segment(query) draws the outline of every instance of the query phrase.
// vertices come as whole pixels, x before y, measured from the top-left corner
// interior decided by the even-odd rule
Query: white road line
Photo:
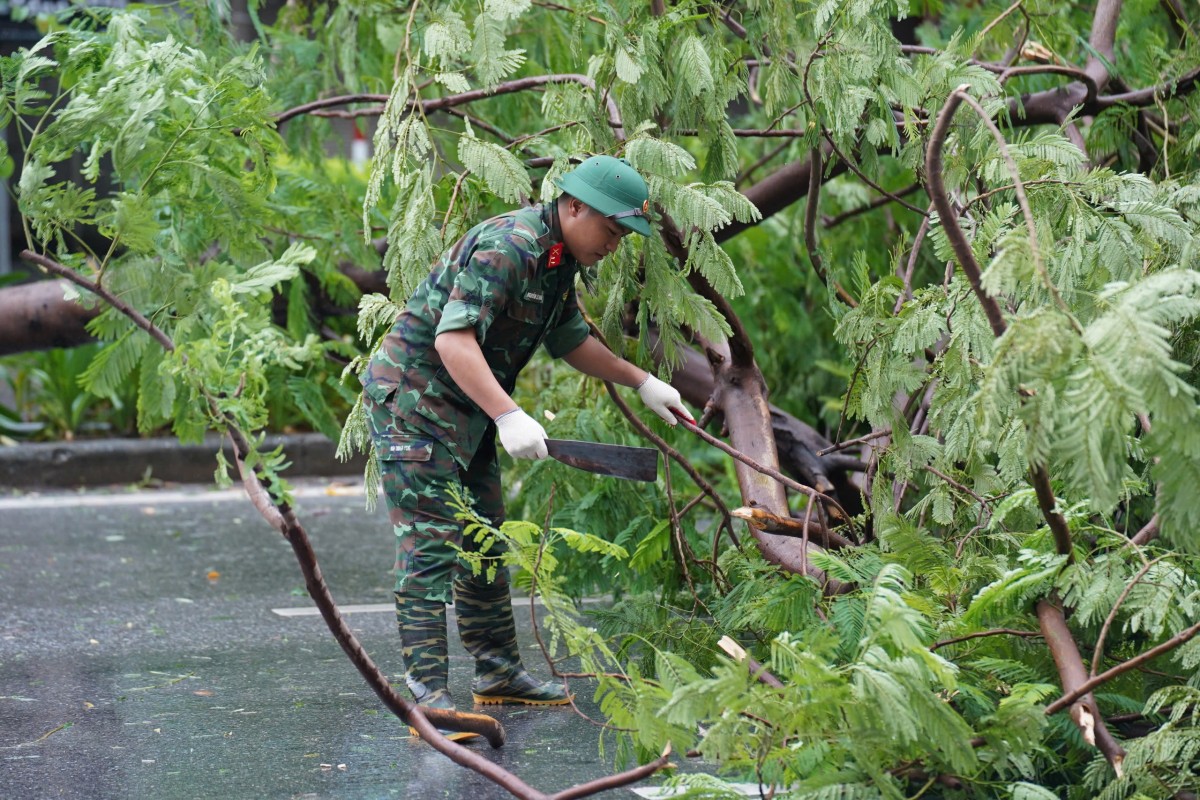
[[[651,800],[664,800],[684,794],[687,790],[683,788],[653,787],[639,787],[628,790],[637,796]],[[758,784],[742,783],[728,784],[733,793],[748,797],[762,797],[762,788]]]
[[[37,494],[15,497],[0,498],[0,511],[51,508],[113,506],[145,506],[149,507],[194,502],[227,502],[240,500],[248,502],[248,497],[241,487],[232,489],[204,491],[152,490],[142,490],[119,494],[109,494],[96,492]],[[300,499],[352,496],[364,496],[364,487],[360,484],[338,484],[294,486],[293,497]]]
[[[395,604],[362,604],[360,605],[339,605],[338,607],[341,613],[371,613],[394,612]],[[286,607],[271,609],[272,613],[282,617],[297,617],[320,616],[319,610],[314,607]]]

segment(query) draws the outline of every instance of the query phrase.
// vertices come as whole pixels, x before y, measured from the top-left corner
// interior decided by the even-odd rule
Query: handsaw
[[[545,439],[549,455],[562,463],[586,471],[625,479],[652,482],[657,478],[658,453],[656,449],[571,440]]]

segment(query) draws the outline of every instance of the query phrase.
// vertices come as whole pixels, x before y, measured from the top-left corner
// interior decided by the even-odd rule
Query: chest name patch
[[[536,302],[543,302],[544,298],[543,294],[531,291],[524,294],[524,299],[526,300]]]

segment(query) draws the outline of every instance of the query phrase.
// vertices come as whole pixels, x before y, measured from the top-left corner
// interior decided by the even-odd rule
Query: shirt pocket
[[[525,289],[522,294],[507,305],[506,316],[521,323],[539,325],[544,322],[547,308],[553,305],[554,298],[546,293],[546,288],[535,284]]]
[[[402,434],[381,434],[376,437],[375,444],[378,457],[381,461],[427,462],[431,459],[433,452],[433,440],[429,437],[408,433]]]

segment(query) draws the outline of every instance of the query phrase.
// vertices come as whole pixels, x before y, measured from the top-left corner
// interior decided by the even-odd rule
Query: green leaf
[[[455,9],[442,6],[437,11],[437,15],[424,30],[423,45],[425,52],[431,59],[442,59],[444,64],[446,60],[455,58],[469,52],[471,45],[471,38],[464,20]]]
[[[531,193],[531,183],[523,164],[509,151],[491,142],[485,142],[468,136],[460,139],[458,152],[460,160],[467,169],[481,177],[493,193],[506,202],[514,203]]]
[[[231,290],[235,295],[253,293],[273,288],[280,283],[298,276],[300,266],[310,263],[316,256],[316,250],[309,245],[301,243],[295,243],[290,246],[278,260],[260,264],[247,270],[240,279],[231,283]]]
[[[639,541],[629,562],[632,568],[638,570],[647,570],[656,563],[665,555],[669,548],[670,538],[670,520],[660,520],[651,530],[648,534]]]
[[[1009,784],[1008,789],[1011,794],[1011,800],[1060,800],[1059,795],[1044,787],[1029,783],[1023,782]]]

